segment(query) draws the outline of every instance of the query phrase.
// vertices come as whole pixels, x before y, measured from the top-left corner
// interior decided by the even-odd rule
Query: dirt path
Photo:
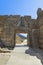
[[[0,53],[0,65],[6,65],[6,63],[7,63],[9,59],[11,54],[9,53]]]
[[[6,65],[43,65],[41,61],[41,59],[40,59],[36,56],[37,55],[41,58],[40,54],[39,53],[31,52],[33,51],[29,49],[29,53],[30,51],[33,55],[27,54],[25,52],[26,49],[28,49],[28,47],[24,45],[19,45],[21,44],[17,45],[16,46],[13,51],[11,56]],[[35,54],[35,55],[34,55],[34,54]]]

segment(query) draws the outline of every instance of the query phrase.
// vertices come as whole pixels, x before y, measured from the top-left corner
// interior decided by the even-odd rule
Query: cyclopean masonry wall
[[[38,42],[39,43],[38,39],[39,41],[39,32],[37,20],[33,19],[31,21],[31,27],[30,25],[31,29],[31,34],[30,32],[31,36],[31,45],[29,45],[33,48],[38,48],[39,46]]]
[[[43,11],[39,8],[37,12],[37,19],[32,19],[31,16],[25,16],[15,15],[11,15],[7,16],[9,15],[5,15],[1,16],[0,14],[0,40],[2,40],[4,45],[6,46],[13,47],[15,46],[16,33],[27,33],[27,45],[33,48],[42,48],[43,50]],[[1,42],[1,44],[2,44],[2,43]]]
[[[43,49],[43,9],[42,11],[40,7],[37,12],[37,16],[39,16],[37,18],[39,31],[39,47]]]

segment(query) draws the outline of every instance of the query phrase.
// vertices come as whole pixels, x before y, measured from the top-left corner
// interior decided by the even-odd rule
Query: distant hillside
[[[22,38],[17,35],[16,36],[16,44],[17,44],[21,43],[20,44],[25,40]]]
[[[28,38],[20,34],[18,34],[16,35],[23,39],[27,39]]]

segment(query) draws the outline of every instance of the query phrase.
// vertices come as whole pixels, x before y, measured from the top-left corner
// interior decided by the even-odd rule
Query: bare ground
[[[0,65],[6,65],[6,64],[9,59],[11,55],[11,50],[9,50],[6,48],[0,48]]]

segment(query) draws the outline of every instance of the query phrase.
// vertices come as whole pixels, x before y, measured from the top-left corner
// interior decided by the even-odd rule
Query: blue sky
[[[17,16],[17,14],[22,16],[23,15],[31,15],[33,17],[31,18],[36,18],[37,16],[36,12],[38,8],[42,8],[43,10],[43,0],[0,0],[0,15],[11,15],[12,13],[12,15],[16,14]]]

